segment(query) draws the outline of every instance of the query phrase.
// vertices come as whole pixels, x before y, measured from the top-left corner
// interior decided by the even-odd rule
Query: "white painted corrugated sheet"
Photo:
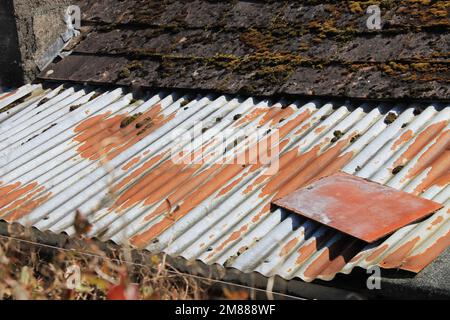
[[[344,105],[334,101],[274,101],[211,95],[188,95],[160,92],[138,101],[121,88],[103,92],[80,86],[63,86],[44,89],[39,85],[24,87],[15,92],[0,95],[0,146],[0,218],[55,232],[74,233],[73,223],[76,210],[86,215],[93,225],[91,235],[121,243],[130,241],[134,245],[212,264],[216,263],[248,272],[259,272],[267,276],[278,275],[287,279],[298,277],[309,282],[317,278],[331,280],[338,272],[349,273],[356,266],[367,268],[373,265],[419,271],[450,245],[450,176],[449,137],[450,107],[436,104],[422,106],[397,104]],[[445,204],[444,208],[422,222],[406,226],[385,239],[368,244],[280,209],[270,209],[270,202],[320,177],[333,173],[337,169]],[[209,163],[173,164],[169,153],[177,145],[171,138],[177,130],[191,128],[200,121],[209,129],[223,133],[233,140],[239,129],[258,127],[269,135],[280,134],[280,168],[276,175],[264,175],[265,168],[258,165],[241,165]],[[218,146],[213,139],[198,147],[212,152]],[[237,139],[225,152],[229,153],[241,145]]]

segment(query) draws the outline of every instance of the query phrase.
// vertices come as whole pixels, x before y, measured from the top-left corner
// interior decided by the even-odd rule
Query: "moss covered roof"
[[[409,98],[450,99],[450,74],[449,70],[450,44],[449,21],[450,1],[415,0],[353,1],[257,1],[167,0],[163,1],[147,0],[78,0],[81,6],[83,19],[83,34],[74,46],[72,54],[63,60],[51,65],[41,75],[43,79],[153,87],[213,90],[228,93],[241,93],[257,95],[287,94],[333,96],[376,99]],[[369,16],[366,12],[367,7],[374,4],[380,5],[382,30],[369,30],[365,24]]]

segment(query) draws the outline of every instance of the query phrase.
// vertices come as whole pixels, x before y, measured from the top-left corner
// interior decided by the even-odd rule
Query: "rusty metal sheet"
[[[128,243],[148,250],[238,269],[244,272],[258,272],[266,276],[279,276],[286,279],[300,278],[306,281],[333,279],[338,273],[351,273],[354,267],[368,268],[372,266],[420,271],[450,245],[450,105],[341,104],[337,101],[273,101],[257,98],[198,93],[189,95],[181,92],[144,92],[141,100],[122,88],[103,88],[69,84],[49,86],[26,86],[17,90],[13,95],[0,97],[0,106],[8,110],[0,114],[0,219],[33,226],[42,231],[74,233],[73,222],[77,209],[93,224],[89,235],[121,244]],[[446,205],[425,220],[404,226],[386,238],[368,243],[281,208],[271,210],[271,202],[339,170]],[[220,132],[232,139],[238,131],[258,127],[267,134],[279,133],[279,170],[273,175],[265,175],[265,168],[256,164],[238,165],[223,163],[173,163],[170,151],[181,146],[171,138],[181,129],[193,129],[200,121],[208,127],[207,132]],[[220,146],[215,139],[209,139],[196,150],[216,151]],[[231,143],[227,152],[233,152],[240,144]]]
[[[402,191],[342,172],[339,172],[320,179],[303,188],[297,190],[286,196],[272,202],[281,207],[370,243],[379,239],[410,223],[426,217],[440,209],[442,205],[430,200],[424,199]]]

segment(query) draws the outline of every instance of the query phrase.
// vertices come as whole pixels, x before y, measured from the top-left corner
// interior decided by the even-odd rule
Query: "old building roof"
[[[219,92],[264,95],[282,94],[336,96],[377,99],[388,98],[413,98],[448,99],[450,95],[448,62],[450,41],[448,1],[318,1],[314,0],[294,1],[214,1],[210,0],[182,1],[169,0],[161,1],[137,0],[124,1],[106,0],[79,0],[82,11],[84,34],[73,47],[73,53],[65,59],[52,65],[41,75],[42,79],[127,85],[131,84],[150,87],[215,90]],[[368,30],[366,7],[378,3],[381,10],[381,30]]]

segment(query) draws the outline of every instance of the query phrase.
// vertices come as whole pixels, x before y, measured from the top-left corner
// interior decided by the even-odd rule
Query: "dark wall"
[[[14,16],[13,0],[1,0],[0,3],[0,86],[5,87],[16,87],[23,84],[23,72],[21,66],[21,57],[18,42],[18,38],[16,24]]]

